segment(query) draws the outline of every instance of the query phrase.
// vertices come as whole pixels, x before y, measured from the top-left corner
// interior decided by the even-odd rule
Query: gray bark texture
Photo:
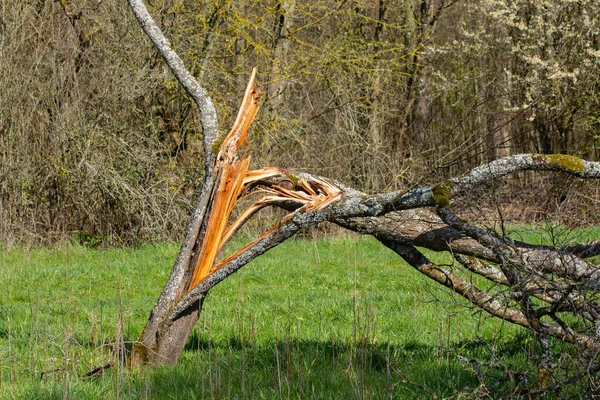
[[[600,269],[586,258],[600,254],[600,241],[557,248],[521,243],[461,220],[451,209],[452,198],[499,178],[522,171],[543,171],[564,173],[584,179],[600,179],[600,164],[565,155],[521,154],[499,159],[474,169],[462,176],[432,185],[423,185],[404,191],[369,195],[329,179],[302,173],[282,173],[253,183],[244,193],[259,187],[274,194],[263,202],[286,210],[290,213],[271,230],[218,264],[216,269],[196,286],[190,289],[190,281],[199,256],[218,178],[215,171],[216,159],[211,150],[216,140],[218,130],[216,113],[208,94],[192,77],[148,13],[141,0],[128,0],[142,28],[152,41],[173,73],[199,108],[206,155],[205,182],[185,237],[169,278],[130,357],[131,364],[174,364],[183,350],[188,337],[199,317],[204,299],[209,290],[252,260],[296,234],[299,230],[328,221],[358,233],[371,235],[392,250],[422,274],[462,296],[475,307],[493,316],[532,330],[541,343],[546,343],[549,336],[588,349],[597,349],[600,343],[600,308],[597,297],[600,290]],[[457,264],[451,269],[443,268],[428,260],[415,246],[452,253]],[[465,278],[464,272],[478,275],[494,284],[497,289],[493,293],[483,290]],[[571,313],[573,318],[565,321],[561,313]]]
[[[139,343],[134,348],[131,358],[133,364],[151,363],[155,364],[174,363],[178,355],[182,351],[188,336],[199,315],[200,306],[196,307],[197,311],[187,313],[184,319],[188,323],[180,322],[175,326],[181,326],[180,331],[186,333],[177,335],[178,340],[168,334],[174,331],[160,329],[175,301],[184,294],[189,278],[189,272],[203,223],[210,205],[210,199],[213,194],[215,180],[213,174],[216,157],[212,151],[212,147],[219,137],[218,120],[215,108],[205,89],[197,83],[152,18],[142,0],[129,0],[129,4],[143,30],[153,43],[179,82],[194,101],[200,111],[200,122],[203,132],[203,145],[205,156],[205,181],[194,212],[188,224],[187,232],[167,282],[157,302],[152,311]],[[171,346],[162,344],[163,340],[175,344]],[[173,352],[174,347],[180,350]]]

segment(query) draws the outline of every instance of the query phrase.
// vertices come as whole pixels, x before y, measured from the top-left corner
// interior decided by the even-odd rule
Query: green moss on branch
[[[561,154],[537,154],[532,156],[533,162],[545,163],[563,170],[575,172],[584,172],[585,168],[583,162],[580,158],[574,156]]]
[[[437,185],[432,188],[433,199],[437,206],[442,207],[449,207],[449,200],[451,197],[455,184],[450,181],[445,181]]]

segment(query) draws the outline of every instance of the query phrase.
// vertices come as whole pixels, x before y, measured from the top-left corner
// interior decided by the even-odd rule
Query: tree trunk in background
[[[267,88],[268,112],[275,115],[284,110],[288,109],[287,105],[289,97],[289,92],[287,89],[286,65],[288,52],[290,47],[290,41],[287,37],[291,28],[295,4],[295,0],[278,0],[276,7],[277,13],[275,22],[273,26],[273,37],[272,52],[273,56],[271,64],[271,69],[269,77],[270,81]]]
[[[405,24],[407,28],[407,33],[404,38],[404,45],[407,50],[409,61],[405,69],[405,72],[407,76],[406,80],[404,97],[405,103],[403,113],[401,120],[403,124],[403,129],[407,135],[411,130],[414,117],[414,107],[418,93],[415,83],[416,84],[420,70],[418,50],[421,31],[420,22],[422,18],[420,16],[420,11],[415,10],[415,5],[413,1],[405,2],[406,11],[405,12]],[[393,148],[398,148],[401,143],[397,142],[399,138],[393,142]]]
[[[369,113],[369,133],[370,139],[375,151],[379,151],[384,143],[383,133],[382,132],[385,121],[385,116],[383,107],[382,98],[384,92],[382,86],[382,72],[377,69],[374,74],[371,86],[370,108]]]
[[[288,37],[292,25],[295,6],[295,0],[278,0],[275,7],[275,20],[272,27],[270,48],[271,46],[271,56],[268,74],[268,80],[265,105],[268,123],[271,127],[261,139],[260,148],[265,160],[271,159],[271,153],[277,140],[277,135],[281,133],[282,129],[281,121],[286,119],[281,111],[290,109],[289,98],[290,100],[290,91],[288,79],[288,54],[291,42]]]
[[[414,154],[421,154],[425,150],[425,146],[427,135],[427,130],[431,117],[431,101],[429,91],[429,89],[426,84],[426,80],[423,76],[419,83],[418,97],[414,113],[413,125],[412,129],[414,133],[413,136],[414,138],[413,145],[415,149]]]
[[[379,0],[376,10],[376,19],[373,37],[373,53],[375,62],[375,66],[370,87],[370,99],[369,116],[368,120],[369,124],[369,135],[375,151],[379,151],[382,146],[385,139],[383,136],[383,130],[385,122],[385,112],[383,98],[385,91],[383,77],[385,73],[385,62],[380,59],[380,43],[383,34],[385,19],[386,5],[384,0]]]
[[[543,111],[539,111],[539,115],[536,116],[533,122],[533,124],[537,133],[537,139],[538,151],[542,153],[551,154],[553,149],[553,145],[551,131],[551,126],[546,116],[547,113]]]
[[[422,0],[417,2],[410,1],[406,3],[406,24],[408,32],[405,37],[405,43],[409,56],[409,62],[406,69],[407,79],[405,87],[405,102],[404,115],[402,119],[406,131],[410,134],[413,141],[419,147],[420,137],[423,137],[423,131],[426,121],[424,108],[429,107],[429,102],[426,97],[421,99],[425,84],[422,78],[422,73],[424,66],[420,53],[433,35],[435,27],[444,10],[451,6],[455,1],[445,1],[433,2],[429,0]]]

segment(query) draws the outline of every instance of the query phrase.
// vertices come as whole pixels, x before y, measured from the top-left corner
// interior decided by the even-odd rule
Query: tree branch
[[[176,52],[172,49],[170,43],[150,15],[142,0],[127,0],[143,30],[153,43],[171,71],[184,89],[196,104],[200,112],[200,121],[203,131],[203,143],[204,147],[206,176],[211,172],[215,161],[215,157],[212,151],[212,147],[219,137],[218,126],[218,120],[215,108],[207,92],[195,79],[186,68],[183,62]]]
[[[227,258],[221,261],[215,272],[200,283],[194,288],[178,303],[169,316],[169,320],[173,321],[183,312],[198,299],[202,297],[213,287],[254,259],[264,253],[288,239],[295,234],[301,229],[316,225],[327,220],[324,211],[319,209],[308,212],[295,214],[293,218],[283,223],[259,238],[245,246],[233,259]]]
[[[457,179],[451,179],[453,186],[450,188],[451,192],[450,197],[459,193],[467,191],[498,178],[521,171],[548,171],[561,172],[581,178],[592,179],[600,179],[600,163],[584,160],[574,156],[559,154],[519,154],[499,159],[473,169],[462,177]]]
[[[335,182],[346,193],[345,200],[338,205],[344,212],[339,213],[340,218],[379,216],[391,212],[440,205],[448,205],[450,199],[457,194],[466,192],[500,177],[526,170],[563,172],[577,177],[589,179],[600,179],[600,163],[583,160],[577,157],[565,155],[520,154],[496,160],[476,168],[459,178],[454,178],[434,186],[421,186],[405,191],[368,195]]]
[[[383,244],[390,248],[416,269],[433,280],[449,288],[483,310],[494,316],[515,324],[532,329],[531,320],[522,312],[501,303],[495,298],[479,289],[470,283],[434,264],[415,248],[394,242],[382,241]],[[574,344],[580,344],[592,348],[598,344],[592,336],[571,332],[556,324],[538,321],[534,330]]]
[[[600,255],[600,239],[594,240],[588,243],[580,244],[573,244],[560,248],[561,252],[570,253],[577,256],[581,258],[588,258]]]

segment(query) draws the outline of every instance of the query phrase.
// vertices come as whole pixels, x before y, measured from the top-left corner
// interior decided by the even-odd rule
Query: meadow
[[[432,283],[375,240],[350,235],[327,239],[301,238],[289,241],[257,259],[211,291],[204,305],[204,311],[177,366],[129,370],[118,362],[137,339],[169,273],[178,249],[178,244],[148,244],[126,249],[93,249],[73,243],[55,247],[28,249],[22,247],[0,248],[0,285],[5,293],[0,299],[0,399],[129,399],[219,399],[348,398],[361,399],[459,397],[479,386],[480,380],[470,364],[459,361],[458,355],[520,370],[536,371],[531,358],[536,346],[532,336],[523,329],[493,319],[471,308],[458,296]],[[113,360],[114,366],[90,378],[83,377],[87,371]],[[428,253],[435,262],[449,262],[449,256]]]

